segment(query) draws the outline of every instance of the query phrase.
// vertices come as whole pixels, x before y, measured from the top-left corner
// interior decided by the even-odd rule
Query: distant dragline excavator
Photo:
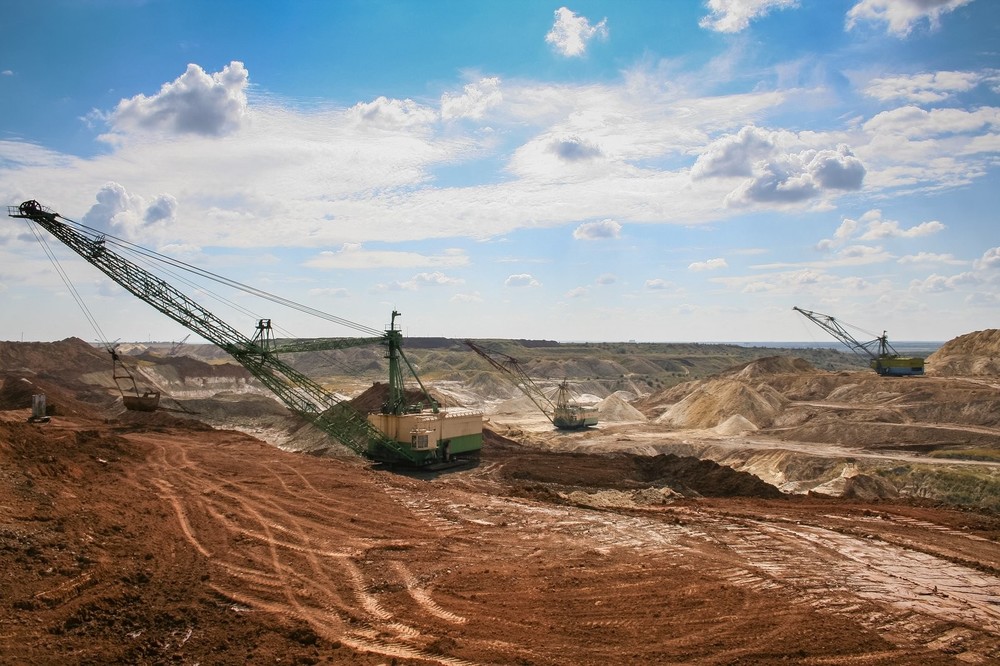
[[[560,383],[554,400],[550,399],[531,379],[515,358],[496,350],[486,348],[466,339],[465,344],[497,369],[510,376],[521,391],[541,410],[558,430],[575,430],[598,425],[597,408],[578,405],[571,401],[568,383],[564,380]]]
[[[858,341],[845,329],[843,324],[829,315],[793,307],[793,309],[812,321],[849,347],[858,356],[869,363],[870,367],[882,376],[919,376],[924,374],[924,358],[900,356],[889,343],[886,332],[872,340],[864,343]]]

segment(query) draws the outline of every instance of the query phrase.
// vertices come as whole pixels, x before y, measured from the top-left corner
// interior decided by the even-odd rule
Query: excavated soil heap
[[[631,490],[643,488],[668,488],[686,496],[779,498],[785,496],[777,488],[746,472],[740,472],[709,460],[666,454],[650,456],[623,453],[619,454],[562,453],[542,452],[521,446],[489,429],[484,429],[484,455],[491,460],[502,460],[502,476],[530,496],[547,496],[555,491],[578,488]]]
[[[52,415],[93,415],[112,407],[116,398],[105,389],[84,384],[71,379],[57,380],[51,374],[35,375],[0,371],[0,410],[32,408],[32,395],[43,393],[46,397],[47,414]]]
[[[757,427],[768,427],[787,402],[785,398],[771,387],[763,384],[753,387],[743,381],[731,379],[713,379],[696,385],[694,389],[679,402],[671,406],[655,421],[681,428],[714,428],[724,423],[734,415],[739,415]]]
[[[350,401],[350,405],[362,414],[366,414],[380,411],[383,405],[389,399],[389,385],[381,382],[375,382],[371,387]],[[422,404],[427,405],[427,398],[423,391],[419,389],[405,388],[404,393],[407,404]],[[442,407],[456,406],[432,392],[431,397]]]
[[[622,397],[621,392],[616,392],[598,403],[597,405],[598,415],[600,422],[617,422],[646,421],[647,417],[639,410],[631,405]]]
[[[112,360],[106,351],[98,349],[78,338],[68,338],[57,342],[18,342],[0,341],[0,369],[10,371],[29,369],[31,373],[43,374],[56,372],[60,378],[77,377],[85,373],[105,371],[110,375],[112,370]]]
[[[779,374],[804,374],[817,372],[816,368],[802,358],[783,356],[773,356],[759,359],[737,366],[721,374],[737,379],[753,381]]]
[[[926,359],[928,372],[940,376],[1000,376],[1000,329],[988,329],[963,335],[949,341]]]

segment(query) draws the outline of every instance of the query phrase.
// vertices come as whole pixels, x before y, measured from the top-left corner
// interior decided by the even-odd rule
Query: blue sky
[[[826,335],[791,310],[795,304],[900,340],[940,340],[1000,325],[1000,173],[1000,3],[984,0],[699,0],[551,3],[534,0],[199,2],[179,0],[44,0],[0,5],[0,197],[9,205],[34,198],[70,219],[366,326],[382,327],[395,307],[407,335],[609,341],[827,341]],[[24,222],[7,218],[0,228],[0,339],[48,340],[96,336]],[[56,247],[62,265],[109,339],[178,341],[187,332],[113,284],[81,259]],[[240,301],[256,315],[272,318],[293,335],[350,335],[354,332],[265,304]],[[253,316],[206,303],[229,323],[251,334]]]

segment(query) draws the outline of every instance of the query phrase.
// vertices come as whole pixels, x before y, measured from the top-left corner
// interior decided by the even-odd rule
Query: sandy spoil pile
[[[523,394],[497,404],[491,412],[497,415],[515,416],[541,412],[540,408],[527,396]]]
[[[944,376],[1000,376],[1000,329],[989,329],[962,335],[948,342],[926,359],[928,372],[935,375]]]
[[[647,417],[640,411],[628,403],[621,394],[621,392],[616,392],[603,400],[597,404],[599,420],[602,422],[617,422],[646,421]]]
[[[780,374],[809,374],[818,372],[810,363],[801,358],[785,356],[772,356],[755,360],[732,369],[724,374],[736,379],[747,381],[757,381],[763,378],[769,378],[773,375]]]
[[[699,384],[690,393],[659,416],[655,422],[683,428],[715,428],[735,415],[739,415],[758,428],[769,426],[787,403],[787,399],[765,383],[753,388],[743,381],[731,379],[714,379]]]

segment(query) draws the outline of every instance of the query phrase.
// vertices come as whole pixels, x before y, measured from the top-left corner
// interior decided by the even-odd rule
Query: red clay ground
[[[996,663],[1000,655],[1000,519],[988,513],[895,503],[865,504],[814,498],[769,498],[768,486],[678,459],[637,461],[636,457],[545,453],[490,436],[478,466],[429,478],[374,470],[351,458],[320,458],[284,452],[239,433],[210,430],[160,413],[112,423],[70,414],[43,425],[26,425],[27,409],[0,411],[0,662],[15,664],[117,663],[576,664],[917,664]],[[712,473],[732,497],[678,498],[669,489],[706,494]]]

